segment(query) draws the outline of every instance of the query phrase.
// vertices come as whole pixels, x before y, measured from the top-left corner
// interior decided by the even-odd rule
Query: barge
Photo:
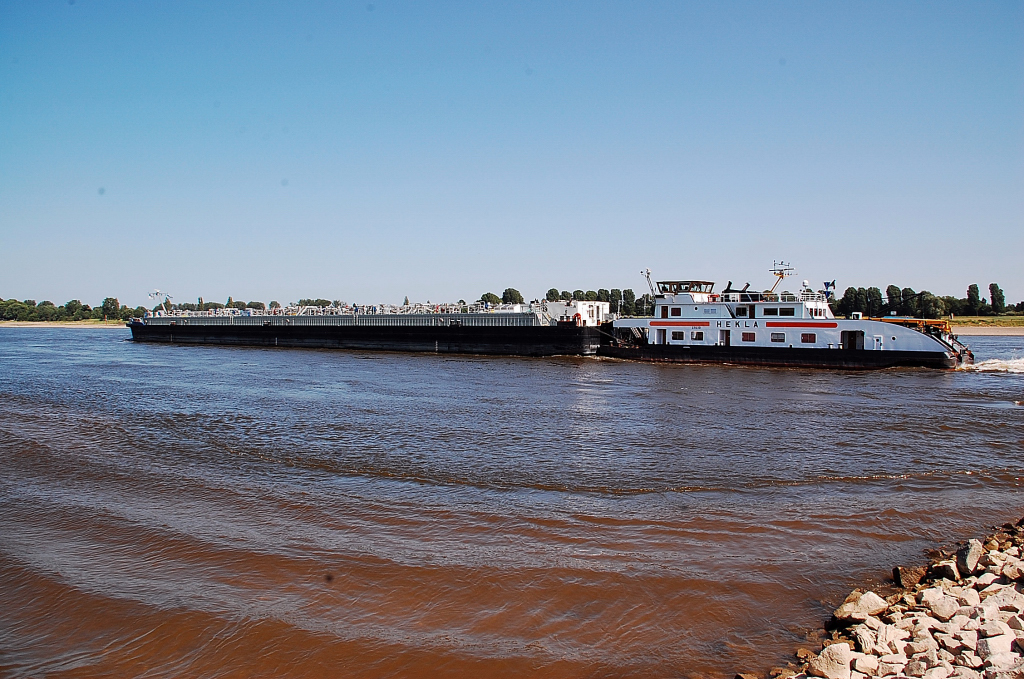
[[[793,366],[850,369],[874,369],[901,366],[952,369],[973,362],[973,353],[953,335],[948,321],[892,317],[866,319],[855,313],[851,319],[836,319],[829,305],[830,284],[823,290],[813,291],[806,280],[798,293],[773,291],[780,281],[789,275],[790,268],[777,266],[771,270],[778,278],[772,289],[761,292],[731,289],[731,282],[722,293],[714,293],[714,282],[697,280],[663,281],[650,285],[654,299],[654,317],[616,320],[609,324],[610,334],[600,351],[601,355],[642,361],[684,363],[720,363],[773,366]]]
[[[608,303],[570,302],[545,305],[460,305],[440,306],[418,305],[398,307],[294,307],[282,310],[219,310],[208,312],[157,312],[127,322],[135,341],[164,343],[318,348],[390,351],[536,356],[567,355],[593,355],[598,352],[601,334],[600,325],[607,319]]]

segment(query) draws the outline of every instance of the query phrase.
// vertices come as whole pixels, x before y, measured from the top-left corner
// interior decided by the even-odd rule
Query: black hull
[[[600,355],[618,358],[654,362],[679,363],[703,363],[848,369],[878,369],[894,367],[922,367],[944,369],[954,369],[957,365],[956,358],[951,358],[944,352],[878,351],[867,350],[764,348],[756,347],[652,345],[630,347],[605,345],[600,348]]]
[[[600,343],[600,330],[594,327],[558,326],[391,326],[303,326],[175,325],[149,325],[136,322],[129,324],[134,341],[185,344],[345,349],[356,350],[476,354],[535,356],[596,354]]]

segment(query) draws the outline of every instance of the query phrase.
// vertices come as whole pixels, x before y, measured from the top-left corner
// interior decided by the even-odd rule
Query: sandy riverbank
[[[955,335],[962,336],[1024,336],[1024,327],[1014,327],[1006,326],[1002,327],[996,326],[960,326],[954,325],[952,328]]]

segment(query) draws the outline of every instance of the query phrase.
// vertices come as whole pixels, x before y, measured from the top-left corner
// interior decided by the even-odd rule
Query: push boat
[[[732,289],[731,281],[721,293],[714,292],[715,282],[696,280],[661,281],[650,285],[654,300],[654,317],[613,320],[610,335],[599,352],[605,356],[644,361],[682,363],[716,363],[856,369],[874,369],[901,366],[952,369],[974,362],[973,352],[956,338],[948,321],[897,317],[867,318],[855,313],[850,319],[836,318],[829,305],[834,282],[815,292],[805,280],[799,292],[775,292],[775,288],[793,269],[778,265],[771,270],[778,278],[772,289],[761,292]]]

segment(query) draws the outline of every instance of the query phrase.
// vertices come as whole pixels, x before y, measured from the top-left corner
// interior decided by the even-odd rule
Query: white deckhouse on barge
[[[778,264],[771,271],[779,278],[771,290],[758,292],[731,289],[731,282],[722,293],[714,293],[714,282],[694,280],[661,281],[651,287],[655,302],[653,317],[614,320],[611,340],[599,353],[620,358],[662,362],[703,362],[859,369],[913,366],[950,369],[973,362],[973,353],[953,335],[948,321],[893,317],[838,319],[829,307],[830,283],[825,290],[813,291],[805,280],[799,293],[773,291],[793,269]]]

